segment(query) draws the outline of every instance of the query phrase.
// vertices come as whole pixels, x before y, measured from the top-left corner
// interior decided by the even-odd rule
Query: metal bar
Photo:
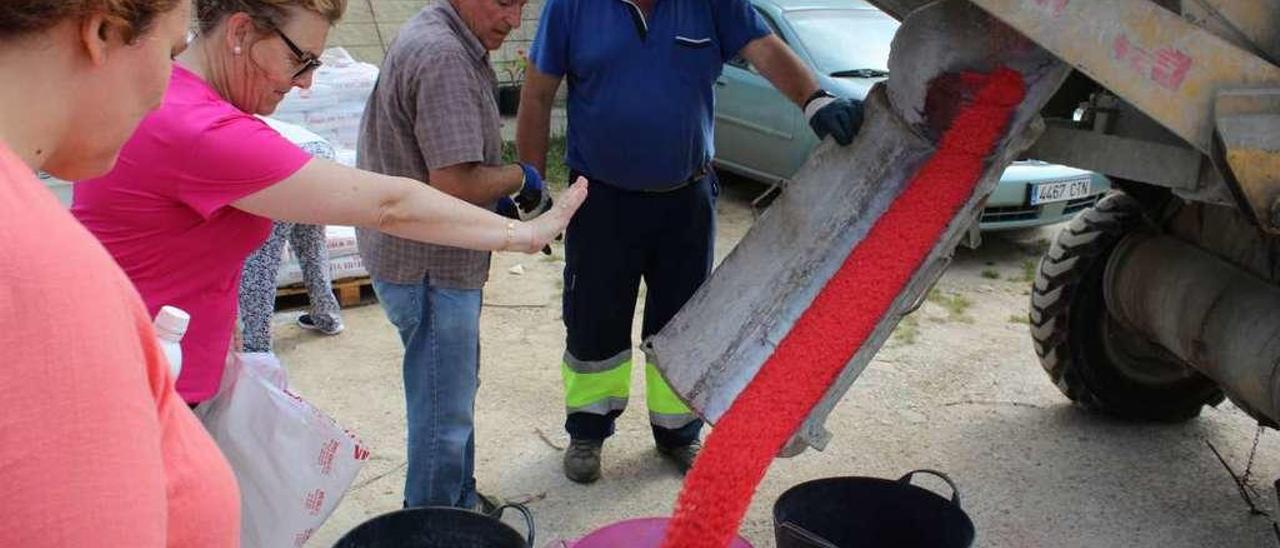
[[[1213,101],[1218,90],[1240,87],[1260,87],[1280,85],[1280,69],[1151,2],[1090,0],[971,0],[977,5],[1094,79],[1203,152],[1211,151]]]
[[[1275,65],[1280,57],[1280,27],[1277,23],[1280,19],[1280,0],[1183,0],[1183,11],[1185,18],[1236,43],[1244,42],[1243,48],[1252,50]]]
[[[1198,189],[1200,165],[1204,156],[1193,149],[1051,125],[1026,153],[1028,157],[1164,187],[1185,190]]]
[[[1235,193],[1241,206],[1259,226],[1274,234],[1280,234],[1280,88],[1261,90],[1230,90],[1218,94],[1214,110],[1216,127],[1215,145],[1220,145],[1213,157]]]

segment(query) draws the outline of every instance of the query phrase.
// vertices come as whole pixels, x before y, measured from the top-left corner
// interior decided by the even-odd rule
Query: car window
[[[812,57],[819,71],[828,75],[839,72],[866,69],[881,71],[887,70],[890,45],[899,23],[879,10],[861,9],[824,9],[820,10],[799,10],[786,12],[785,16],[798,38]]]
[[[753,6],[757,13],[775,35],[786,42],[785,38],[779,30],[779,28],[773,18],[758,7]],[[743,69],[750,70],[753,72],[757,72],[740,53],[728,61],[728,64]]]

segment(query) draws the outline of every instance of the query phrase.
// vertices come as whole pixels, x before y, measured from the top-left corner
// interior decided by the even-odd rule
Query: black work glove
[[[515,201],[509,197],[502,197],[497,203],[495,207],[495,213],[503,217],[515,220],[520,220],[520,215]]]
[[[529,220],[537,217],[551,209],[553,201],[540,175],[534,167],[524,163],[519,163],[524,175],[521,189],[513,198],[519,210],[521,220]]]
[[[844,98],[837,98],[824,91],[820,90],[808,99],[804,108],[805,116],[816,135],[822,140],[830,134],[842,147],[849,145],[860,129],[863,122],[863,106],[861,101]]]

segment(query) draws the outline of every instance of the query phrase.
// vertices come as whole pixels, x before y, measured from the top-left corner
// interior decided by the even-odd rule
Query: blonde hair
[[[100,13],[106,16],[110,24],[120,29],[126,42],[131,42],[149,31],[157,16],[166,13],[175,8],[179,0],[0,0],[0,40],[46,30],[55,26],[64,20],[72,18],[81,18]]]
[[[236,13],[243,12],[249,15],[259,28],[268,29],[282,25],[288,18],[287,8],[296,7],[316,13],[326,18],[331,25],[335,24],[345,12],[347,0],[195,0],[197,24],[201,33],[206,33],[211,31],[226,18]]]

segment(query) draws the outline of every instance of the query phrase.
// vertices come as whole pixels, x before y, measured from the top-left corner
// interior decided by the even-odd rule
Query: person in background
[[[0,361],[0,481],[7,493],[0,501],[0,546],[230,547],[239,545],[240,503],[235,478],[218,449],[176,392],[149,315],[131,282],[92,236],[79,225],[33,175],[39,169],[67,181],[95,176],[110,170],[123,143],[146,113],[159,105],[169,80],[173,57],[183,50],[191,11],[189,0],[6,0],[0,3]]]
[[[340,315],[340,306],[332,290],[325,225],[274,222],[271,233],[266,242],[249,256],[244,265],[239,292],[239,307],[242,337],[242,349],[247,352],[272,352],[272,317],[275,311],[278,276],[286,241],[300,267],[305,288],[310,301],[310,312],[297,317],[298,327],[328,335],[336,335],[345,330]],[[336,150],[327,140],[301,127],[267,118],[268,124],[312,156],[332,161],[336,159]]]
[[[326,227],[322,225],[274,222],[271,232],[265,243],[245,260],[238,296],[239,310],[242,327],[242,347],[245,352],[272,352],[272,317],[275,311],[278,278],[286,242],[301,269],[303,283],[310,302],[310,311],[299,316],[295,323],[302,329],[330,336],[340,334],[345,328],[341,318],[341,308],[333,291],[326,240]]]
[[[520,159],[539,168],[545,167],[551,104],[562,79],[568,79],[567,162],[573,177],[584,176],[594,185],[592,195],[567,232],[563,303],[567,340],[562,366],[570,445],[564,455],[564,472],[573,482],[590,483],[600,478],[602,446],[628,402],[632,356],[631,327],[641,279],[647,288],[641,337],[646,338],[660,331],[710,274],[713,258],[715,200],[719,186],[710,162],[713,155],[714,84],[725,62],[739,54],[802,110],[820,139],[831,134],[840,144],[848,145],[862,122],[861,103],[837,99],[820,89],[813,75],[780,39],[772,34],[747,0],[664,2],[656,0],[547,0],[532,47],[518,115],[517,142]],[[674,393],[651,363],[645,363],[646,399],[654,439],[660,454],[686,473],[699,450],[702,423]]]
[[[267,239],[273,219],[298,223],[367,226],[410,239],[484,250],[537,251],[559,234],[587,194],[585,181],[573,185],[552,212],[529,222],[509,220],[410,179],[370,173],[312,157],[254,116],[270,114],[293,87],[308,87],[329,31],[345,9],[345,0],[195,0],[198,32],[186,51],[179,56],[162,107],[146,117],[120,154],[120,162],[108,175],[79,183],[74,190],[72,213],[94,234],[129,276],[152,312],[167,304],[189,311],[192,320],[182,343],[184,365],[176,389],[190,405],[206,400],[217,393],[235,328],[237,292],[244,260]]]
[[[526,164],[503,164],[500,120],[493,92],[498,83],[487,53],[500,47],[508,33],[519,26],[525,0],[441,0],[429,5],[404,25],[390,47],[363,119],[357,160],[359,167],[386,174],[411,178],[476,205],[491,207],[501,201],[508,215],[536,216],[550,205],[539,172]],[[397,328],[405,348],[403,367],[408,425],[408,461],[404,500],[405,506],[451,506],[474,508],[493,504],[476,493],[474,407],[478,383],[482,294],[490,266],[489,253],[414,242],[375,229],[358,229],[358,247],[386,315]]]

